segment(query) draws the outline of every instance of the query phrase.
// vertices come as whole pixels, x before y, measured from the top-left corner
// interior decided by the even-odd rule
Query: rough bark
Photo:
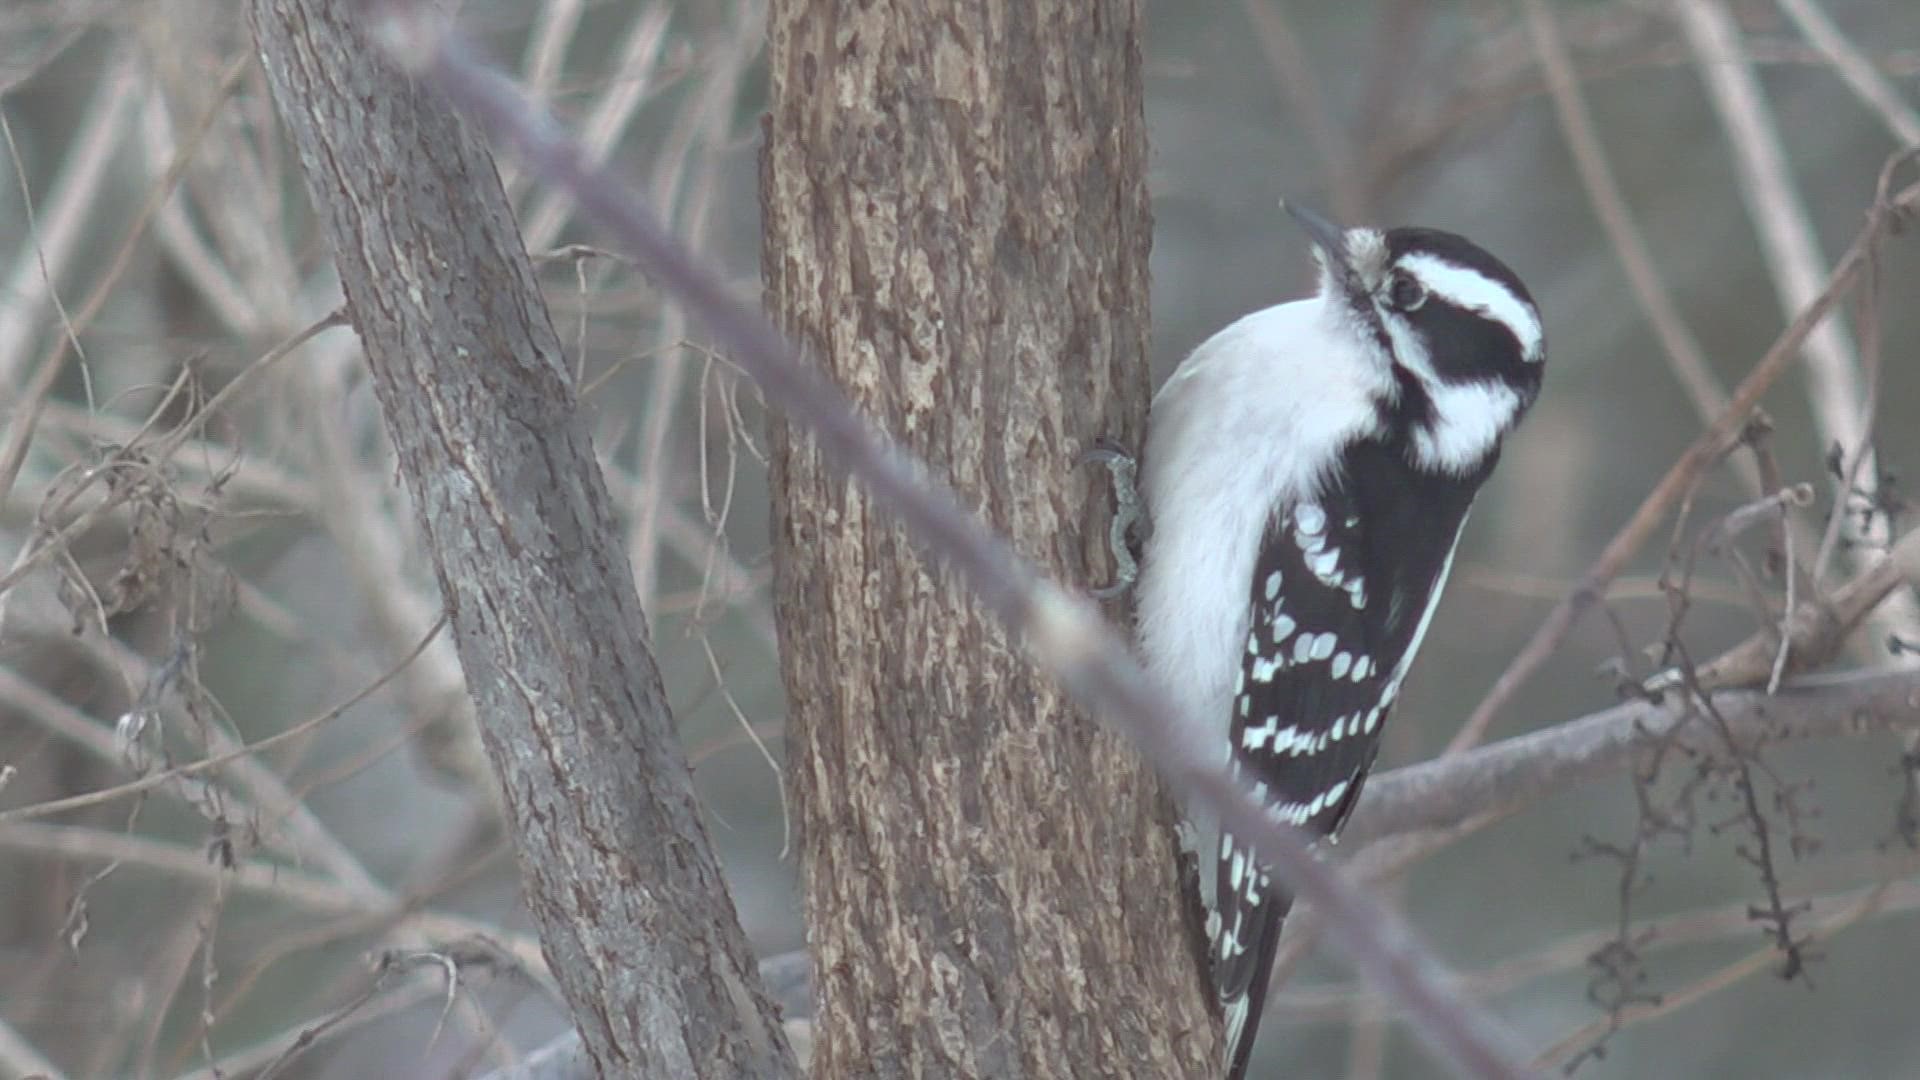
[[[338,0],[254,0],[249,10],[269,81],[338,264],[350,317],[365,347],[378,398],[442,589],[464,672],[514,827],[527,902],[596,1070],[607,1076],[788,1077],[798,1070],[760,981],[707,839],[646,635],[645,621],[566,365],[493,164],[484,146],[437,100],[381,61]]]
[[[1206,1076],[1214,1070],[1216,1039],[1183,916],[1165,804],[1137,756],[1075,712],[949,575],[921,561],[898,526],[823,461],[812,442],[775,422],[776,598],[789,703],[789,747],[817,989],[816,1076]],[[1147,261],[1150,238],[1136,2],[1096,0],[774,0],[770,14],[771,111],[763,160],[764,268],[770,310],[873,418],[947,480],[1026,555],[1067,581],[1107,567],[1089,471],[1073,472],[1074,457],[1100,432],[1135,441],[1147,401]]]

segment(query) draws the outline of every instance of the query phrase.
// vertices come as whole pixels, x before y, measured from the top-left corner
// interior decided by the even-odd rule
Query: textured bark
[[[775,423],[775,584],[789,704],[789,746],[816,976],[815,1076],[1206,1076],[1216,1068],[1216,1038],[1183,917],[1165,801],[1137,757],[1074,710],[947,573],[924,563],[886,513],[824,463],[810,440]],[[770,309],[867,412],[1052,574],[1070,581],[1107,568],[1091,470],[1073,472],[1074,457],[1103,431],[1135,442],[1147,397],[1147,261],[1150,237],[1136,3],[1131,0],[775,0],[770,15],[772,105],[763,165],[764,268]]]
[[[798,1072],[759,979],[706,836],[649,647],[638,597],[563,356],[489,154],[442,103],[390,68],[348,22],[341,0],[254,0],[249,9],[267,75],[336,257],[347,300],[442,589],[464,672],[514,826],[526,898],[594,1066],[605,1076],[788,1077]]]

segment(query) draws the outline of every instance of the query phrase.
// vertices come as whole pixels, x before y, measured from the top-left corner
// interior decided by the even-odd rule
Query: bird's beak
[[[1343,277],[1350,271],[1344,238],[1346,234],[1341,227],[1317,213],[1290,201],[1282,200],[1281,206],[1298,224],[1323,255],[1331,268],[1337,268]]]

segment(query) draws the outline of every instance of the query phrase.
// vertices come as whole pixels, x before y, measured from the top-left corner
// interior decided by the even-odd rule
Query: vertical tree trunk
[[[387,64],[352,22],[350,0],[253,0],[249,11],[267,76],[335,256],[347,301],[442,590],[461,662],[515,831],[526,899],[539,923],[543,946],[596,1068],[602,1076],[785,1078],[798,1072],[759,979],[699,817],[687,768],[649,649],[638,596],[566,364],[489,153],[442,102]]]
[[[811,442],[775,423],[776,595],[789,699],[790,753],[817,983],[816,1076],[1206,1076],[1216,1067],[1215,1036],[1182,915],[1165,805],[1151,776],[1129,751],[1075,712],[948,575],[923,563],[888,516],[825,464]],[[1134,0],[774,0],[770,16],[772,105],[763,164],[764,268],[770,309],[876,420],[944,476],[1026,555],[1069,581],[1105,564],[1103,531],[1089,526],[1093,472],[1073,473],[1074,458],[1097,433],[1136,437],[1146,401],[1148,211],[1137,4]]]

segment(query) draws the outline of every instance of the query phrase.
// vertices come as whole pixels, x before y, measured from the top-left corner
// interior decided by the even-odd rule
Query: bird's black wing
[[[1272,813],[1321,837],[1334,834],[1352,810],[1377,751],[1381,728],[1438,599],[1472,495],[1493,464],[1465,478],[1440,477],[1410,469],[1402,452],[1379,440],[1350,445],[1317,501],[1277,507],[1263,536],[1251,585],[1250,631],[1244,647],[1231,724],[1235,769],[1263,795]],[[1227,1020],[1230,1079],[1242,1075],[1256,1031],[1280,932],[1291,898],[1235,837],[1222,833],[1218,853],[1217,927],[1211,926],[1215,982]]]

